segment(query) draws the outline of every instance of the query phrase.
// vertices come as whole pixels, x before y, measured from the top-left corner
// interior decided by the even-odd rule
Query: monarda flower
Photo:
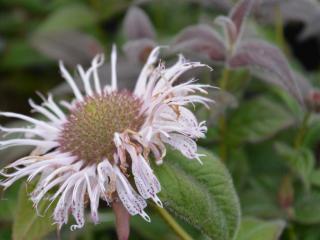
[[[163,206],[157,195],[161,189],[160,183],[150,167],[150,159],[161,165],[166,152],[165,143],[178,150],[187,158],[200,160],[195,140],[203,137],[207,129],[204,122],[199,123],[193,113],[185,105],[196,103],[207,105],[210,100],[195,93],[206,93],[207,85],[196,84],[194,79],[181,83],[177,83],[178,78],[189,69],[206,66],[198,62],[188,62],[181,55],[174,65],[166,69],[162,62],[158,62],[159,48],[153,50],[141,72],[133,91],[118,89],[116,71],[116,51],[114,46],[111,56],[111,84],[102,86],[98,74],[98,69],[103,65],[104,59],[103,55],[99,55],[93,59],[91,67],[86,71],[78,65],[78,75],[82,82],[84,91],[81,92],[74,79],[60,61],[60,69],[62,76],[70,86],[75,97],[71,102],[63,101],[57,104],[50,94],[39,106],[30,99],[30,104],[34,112],[41,114],[42,118],[37,119],[17,113],[1,112],[1,116],[20,119],[28,122],[30,126],[23,128],[0,128],[5,133],[24,133],[24,137],[0,141],[0,148],[26,145],[35,147],[31,155],[20,159],[7,166],[1,173],[4,178],[0,183],[6,189],[20,178],[27,177],[27,181],[36,181],[36,185],[30,196],[36,209],[41,199],[48,199],[56,204],[53,215],[54,220],[59,228],[68,221],[68,216],[71,212],[77,224],[71,225],[71,230],[83,227],[85,222],[84,211],[86,205],[90,205],[91,217],[95,224],[99,221],[98,210],[100,198],[109,204],[119,200],[131,215],[140,214],[147,222],[151,220],[144,210],[147,205],[146,200],[151,198],[159,207]]]

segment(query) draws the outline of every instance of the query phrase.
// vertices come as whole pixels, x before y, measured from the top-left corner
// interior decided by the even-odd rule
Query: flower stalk
[[[226,161],[227,157],[227,153],[228,151],[226,143],[226,137],[227,125],[225,115],[225,111],[220,117],[218,121],[218,125],[220,134],[220,139],[219,154],[222,161]],[[230,73],[230,71],[226,66],[223,70],[221,80],[220,78],[219,86],[222,91],[226,91],[228,85],[228,81]]]
[[[182,240],[193,240],[193,238],[183,229],[171,215],[168,211],[163,208],[161,208],[157,206],[155,206],[155,208],[164,220],[177,235]]]

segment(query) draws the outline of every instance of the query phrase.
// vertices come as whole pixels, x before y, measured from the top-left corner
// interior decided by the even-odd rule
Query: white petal
[[[160,47],[155,47],[151,52],[148,58],[146,63],[143,68],[138,78],[134,92],[136,96],[142,96],[144,93],[146,89],[146,86],[149,74],[154,70],[154,66],[153,66],[156,62],[158,58],[159,54]]]
[[[123,175],[118,168],[119,167],[114,167],[115,172],[117,176],[116,184],[117,188],[118,195],[122,203],[127,210],[131,215],[135,215],[138,214],[143,217],[146,221],[150,222],[150,218],[143,210],[147,205],[144,199],[135,192],[128,181]]]
[[[59,61],[59,65],[61,73],[63,78],[67,81],[74,93],[76,98],[80,101],[83,101],[83,97],[73,78],[70,74],[66,69],[62,61]]]
[[[174,148],[178,150],[185,156],[190,159],[194,159],[195,158],[200,161],[199,156],[197,153],[197,145],[194,140],[193,140],[190,138],[180,134],[171,133],[169,138],[162,136],[161,135],[161,139],[165,142],[169,144]]]
[[[112,46],[111,61],[111,87],[113,91],[117,90],[117,76],[116,69],[117,53],[116,46],[114,45]]]

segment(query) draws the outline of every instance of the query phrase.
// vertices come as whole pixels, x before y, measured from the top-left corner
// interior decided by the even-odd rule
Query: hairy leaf
[[[125,36],[130,40],[141,39],[143,38],[154,39],[156,35],[154,28],[149,18],[145,13],[144,11],[137,7],[131,7],[128,11],[123,24],[123,31]]]
[[[271,137],[280,131],[288,127],[293,124],[294,120],[290,114],[281,106],[275,102],[269,99],[264,97],[253,99],[243,104],[230,116],[228,126],[227,138],[231,143],[250,142],[258,142],[266,139]]]
[[[22,184],[20,190],[18,198],[18,202],[16,208],[16,214],[14,219],[13,228],[13,240],[23,240],[32,239],[34,240],[41,239],[48,234],[53,231],[54,231],[55,227],[52,223],[54,222],[51,217],[53,210],[53,205],[46,211],[49,203],[48,201],[44,201],[39,204],[38,209],[39,213],[43,216],[38,216],[36,211],[33,207],[31,200],[29,199],[28,192],[31,192],[33,186]]]
[[[240,0],[232,9],[229,15],[230,18],[234,24],[236,28],[238,38],[241,33],[243,26],[244,21],[245,19],[249,14],[252,8],[255,1],[253,0]]]
[[[238,234],[236,238],[236,240],[278,240],[284,229],[286,224],[283,220],[279,220],[265,221],[254,218],[247,217],[243,219],[242,218],[241,226]]]
[[[244,67],[248,68],[254,71],[256,75],[261,76],[261,79],[278,85],[283,87],[298,99],[302,102],[299,86],[297,82],[300,80],[295,78],[285,57],[281,51],[277,47],[270,44],[266,42],[259,40],[249,40],[243,42],[238,48],[237,52],[229,59],[228,63],[231,68],[235,68]]]
[[[207,57],[212,60],[218,61],[222,61],[225,59],[226,51],[223,41],[217,32],[213,28],[208,25],[202,24],[198,24],[200,25],[189,26],[179,33],[174,42],[174,47],[175,51],[181,51],[190,50],[194,52],[199,53]]]
[[[225,42],[224,42],[227,49],[228,49],[228,53],[232,52],[236,42],[237,42],[238,38],[237,30],[236,26],[232,20],[228,17],[224,16],[218,16],[215,20],[214,22],[218,25],[220,25],[223,29],[224,36]]]
[[[155,168],[156,174],[161,182],[162,188],[160,195],[165,207],[191,224],[213,239],[217,239],[221,240],[228,239],[232,239],[237,231],[240,219],[240,208],[239,201],[234,188],[231,178],[224,165],[220,162],[218,158],[205,150],[201,149],[199,152],[208,155],[202,158],[203,166],[196,161],[192,161],[188,160],[176,152],[168,152],[165,163],[161,166]]]

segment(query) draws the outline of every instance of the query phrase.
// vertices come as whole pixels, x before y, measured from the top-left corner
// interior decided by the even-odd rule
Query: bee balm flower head
[[[192,103],[208,104],[208,99],[196,93],[206,93],[205,89],[207,85],[195,84],[194,79],[180,84],[175,82],[184,72],[193,68],[206,66],[197,62],[188,62],[181,56],[176,64],[167,69],[161,64],[155,65],[158,61],[159,47],[153,50],[141,72],[133,91],[121,90],[117,89],[116,64],[116,51],[114,46],[111,56],[111,63],[112,73],[110,85],[102,86],[98,76],[98,70],[103,64],[103,56],[100,55],[93,59],[91,67],[86,71],[78,65],[78,72],[83,84],[84,92],[80,91],[73,78],[61,62],[60,69],[63,77],[68,83],[73,91],[75,98],[72,102],[63,101],[57,104],[50,94],[40,106],[30,100],[30,104],[33,110],[43,115],[46,120],[40,120],[20,114],[2,111],[0,115],[20,119],[28,122],[30,126],[23,128],[1,128],[2,132],[13,133],[17,132],[24,133],[26,137],[0,141],[0,148],[27,145],[36,147],[31,155],[18,160],[7,166],[1,173],[4,178],[0,183],[5,189],[21,178],[27,177],[27,181],[37,181],[37,185],[30,195],[36,209],[41,200],[48,196],[51,202],[57,201],[53,216],[59,227],[68,222],[69,211],[77,222],[70,229],[82,228],[84,224],[84,210],[86,205],[90,205],[91,217],[95,223],[99,221],[98,210],[100,198],[108,203],[119,200],[131,215],[140,214],[147,222],[151,220],[144,210],[146,206],[146,199],[152,199],[157,205],[162,206],[161,200],[157,196],[161,189],[160,184],[149,165],[150,155],[160,164],[166,153],[165,144],[169,144],[188,158],[200,160],[195,139],[203,137],[206,130],[204,122],[198,123],[193,113],[184,106]]]

